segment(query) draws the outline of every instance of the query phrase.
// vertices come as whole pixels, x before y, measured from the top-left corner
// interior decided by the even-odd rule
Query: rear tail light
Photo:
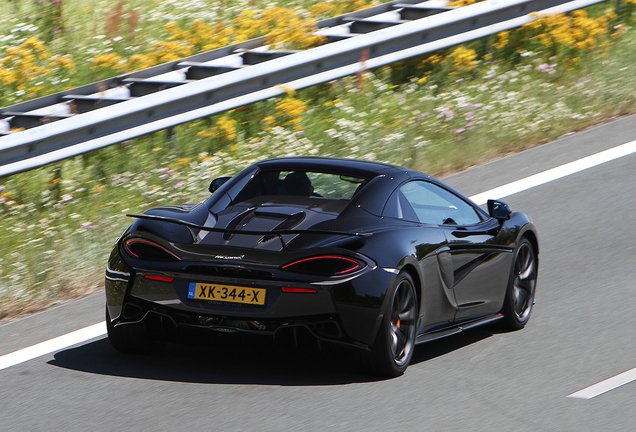
[[[366,264],[355,259],[347,257],[332,255],[325,255],[306,258],[292,262],[281,267],[281,269],[294,272],[322,276],[339,276],[349,274],[364,268]]]
[[[145,275],[144,278],[146,279],[164,282],[169,282],[167,283],[173,282],[175,278],[174,277],[170,277],[154,275]]]
[[[282,287],[281,290],[286,293],[317,293],[316,289],[305,288],[289,287]]]
[[[148,240],[137,238],[125,240],[124,246],[127,252],[134,257],[141,260],[154,261],[176,262],[181,260],[181,258],[166,248]]]

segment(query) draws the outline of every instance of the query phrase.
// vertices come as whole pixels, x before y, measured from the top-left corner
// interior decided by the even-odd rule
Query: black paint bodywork
[[[114,325],[153,325],[166,339],[177,339],[187,332],[201,329],[228,332],[245,332],[275,335],[288,329],[303,327],[319,339],[364,348],[372,347],[385,309],[385,294],[400,272],[408,272],[415,283],[419,306],[418,341],[425,341],[471,325],[488,322],[498,318],[509,281],[514,250],[523,237],[528,238],[538,254],[537,233],[531,221],[523,213],[512,213],[509,219],[495,219],[468,199],[436,179],[418,172],[386,164],[343,159],[298,157],[267,160],[249,167],[221,185],[207,200],[200,204],[152,209],[133,222],[113,247],[106,273],[106,294],[108,311]],[[315,197],[280,197],[269,199],[252,198],[246,202],[235,203],[239,194],[259,171],[280,170],[322,172],[366,179],[365,183],[349,202],[341,204]],[[388,216],[385,210],[397,188],[414,179],[427,181],[448,190],[470,204],[480,216],[482,222],[469,226],[431,225]],[[262,307],[187,299],[189,282],[215,283],[267,289],[267,302]],[[350,275],[325,277],[287,271],[281,268],[287,263],[316,255],[351,257],[364,267]],[[302,214],[300,223],[284,235],[238,235],[227,231],[242,213],[258,212],[263,218]],[[150,241],[179,256],[180,261],[156,261],[136,258],[126,251],[123,244],[133,237]],[[282,287],[316,290],[310,293],[282,293]],[[175,278],[172,282],[147,279],[145,275]],[[240,224],[231,229],[241,230]]]

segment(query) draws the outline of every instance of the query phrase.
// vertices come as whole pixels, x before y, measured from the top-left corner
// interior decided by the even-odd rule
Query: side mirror
[[[210,193],[213,193],[218,189],[232,177],[220,177],[213,180],[210,185],[209,188]]]
[[[510,220],[511,215],[512,211],[509,205],[501,201],[493,200],[488,200],[487,205],[490,216],[500,221]]]

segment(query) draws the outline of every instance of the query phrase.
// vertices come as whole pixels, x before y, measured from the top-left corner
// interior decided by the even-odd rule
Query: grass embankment
[[[630,27],[634,0],[623,1],[615,14],[616,1],[571,14],[544,18],[524,28],[378,70],[365,73],[180,126],[173,141],[167,142],[165,133],[157,133],[36,170],[0,179],[0,234],[5,252],[0,257],[0,319],[94,290],[102,283],[104,264],[112,243],[131,221],[123,215],[161,204],[198,202],[205,197],[210,179],[222,174],[232,174],[253,161],[267,157],[289,155],[325,155],[385,161],[440,175],[559,137],[560,135],[636,110],[636,36]],[[227,0],[225,8],[211,8],[205,2],[175,1],[100,4],[87,10],[80,2],[67,1],[58,19],[36,29],[20,16],[28,13],[36,24],[43,22],[26,1],[12,18],[0,20],[0,28],[17,30],[0,40],[0,96],[3,107],[25,99],[117,74],[132,67],[166,61],[213,47],[210,43],[226,43],[273,32],[271,43],[295,48],[311,30],[310,17],[320,18],[342,12],[345,3],[285,2],[286,10],[261,7],[262,13],[239,12],[259,7]],[[271,14],[290,14],[287,21],[298,20],[291,30],[277,28]],[[17,80],[39,67],[39,79]],[[219,34],[227,38],[215,41]]]

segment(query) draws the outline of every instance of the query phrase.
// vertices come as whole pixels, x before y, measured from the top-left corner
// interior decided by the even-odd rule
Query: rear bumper
[[[215,333],[252,335],[266,337],[273,339],[286,338],[293,332],[295,338],[297,330],[304,330],[304,334],[308,334],[317,340],[362,348],[367,347],[348,337],[344,331],[341,322],[336,314],[326,314],[280,319],[260,319],[229,317],[218,315],[202,315],[190,312],[186,312],[143,300],[133,298],[123,304],[121,315],[112,321],[115,326],[144,326],[161,339],[171,342],[179,342],[191,340],[199,340],[206,335],[211,335]]]

